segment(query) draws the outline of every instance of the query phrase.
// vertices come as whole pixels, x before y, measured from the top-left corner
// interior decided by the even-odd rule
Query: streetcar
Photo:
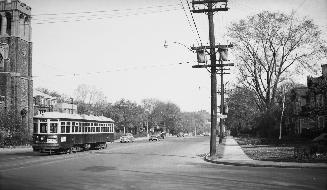
[[[112,119],[102,116],[83,115],[54,112],[46,112],[33,117],[33,151],[38,152],[42,152],[51,154],[56,153],[65,152],[69,153],[91,149],[99,149],[107,147],[107,142],[114,142],[114,122]]]

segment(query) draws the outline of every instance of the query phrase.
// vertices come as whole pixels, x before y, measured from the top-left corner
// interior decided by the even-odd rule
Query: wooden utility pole
[[[217,45],[215,44],[214,27],[213,17],[213,13],[217,11],[228,11],[227,4],[227,0],[193,0],[192,3],[193,8],[192,13],[207,13],[209,22],[209,34],[210,46],[193,47],[192,49],[198,52],[202,52],[207,50],[205,49],[210,49],[209,55],[210,53],[211,65],[194,65],[193,68],[201,68],[210,67],[211,77],[211,126],[210,147],[210,156],[216,155],[216,138],[217,116],[217,79],[216,77],[217,67],[224,65],[219,62],[218,66],[216,63],[217,62],[216,55],[216,49]],[[218,3],[224,3],[223,6],[225,7],[214,8]],[[202,6],[202,8],[196,7],[194,6]]]

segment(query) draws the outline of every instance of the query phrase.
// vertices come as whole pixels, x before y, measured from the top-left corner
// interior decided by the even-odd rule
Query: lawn
[[[248,137],[242,137],[240,138],[235,138],[235,139],[241,147],[242,149],[251,159],[265,161],[293,162],[322,162],[327,163],[327,154],[315,154],[309,157],[301,158],[295,156],[297,155],[293,153],[296,147],[301,147],[309,145],[310,141],[304,139],[276,141],[276,140]]]

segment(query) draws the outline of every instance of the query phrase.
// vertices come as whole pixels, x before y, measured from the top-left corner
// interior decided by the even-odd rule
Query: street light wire
[[[111,70],[99,71],[90,72],[84,73],[78,73],[64,74],[46,75],[47,76],[35,75],[31,77],[35,78],[50,77],[61,77],[72,76],[74,77],[88,75],[95,75],[107,73],[112,72],[118,72],[127,71],[140,70],[149,69],[159,67],[176,66],[178,66],[178,64],[174,63],[170,64],[166,64],[156,65],[148,65],[140,67],[138,66],[134,67],[120,68]]]

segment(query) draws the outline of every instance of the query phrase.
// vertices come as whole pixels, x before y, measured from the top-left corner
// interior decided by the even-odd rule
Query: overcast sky
[[[124,98],[138,103],[145,98],[154,98],[175,103],[184,111],[210,110],[210,74],[204,69],[191,69],[196,60],[196,56],[186,48],[173,42],[179,42],[189,46],[196,43],[197,36],[194,27],[191,28],[184,11],[179,0],[44,0],[21,0],[32,7],[33,74],[34,78],[34,87],[44,87],[71,96],[79,84],[94,85],[106,95],[108,101],[113,103],[119,99]],[[230,0],[228,4],[230,11],[216,13],[214,17],[216,39],[217,43],[226,44],[229,40],[224,36],[227,27],[232,21],[236,21],[264,10],[277,11],[288,13],[294,9],[299,16],[308,16],[318,23],[326,36],[327,10],[327,0]],[[206,14],[193,14],[194,19],[201,39],[203,43],[208,43],[208,23]],[[185,0],[182,0],[189,20],[193,27],[193,21]],[[226,76],[226,80],[235,81],[235,75]],[[165,39],[168,43],[168,48],[163,47]]]

